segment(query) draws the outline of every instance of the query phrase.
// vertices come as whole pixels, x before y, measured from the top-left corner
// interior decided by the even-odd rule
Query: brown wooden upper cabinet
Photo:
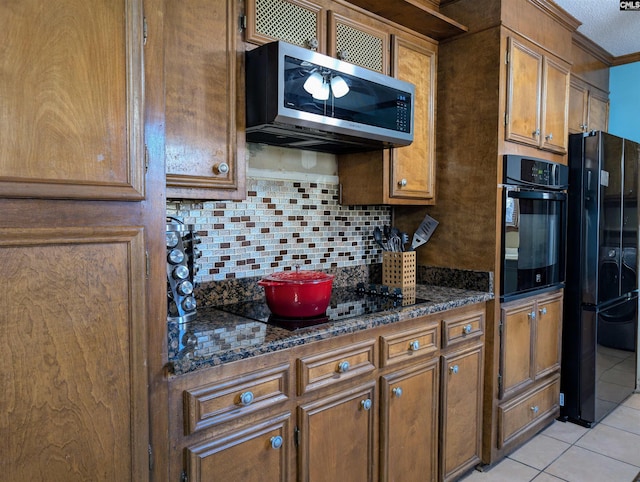
[[[403,34],[393,36],[391,60],[393,76],[412,83],[416,86],[414,104],[414,139],[411,145],[403,147],[371,152],[338,156],[339,175],[341,184],[342,204],[363,204],[424,205],[435,204],[435,134],[437,46],[434,42],[421,37]]]
[[[416,85],[414,120],[414,141],[410,146],[394,149],[338,156],[340,178],[343,204],[433,204],[435,200],[435,103],[437,60],[437,43],[421,36],[400,33],[383,19],[359,9],[352,9],[341,4],[325,2],[312,3],[305,0],[247,0],[247,41],[258,45],[277,40],[281,40],[318,51],[354,64],[408,81]]]
[[[325,30],[326,12],[322,6],[305,0],[246,0],[246,41],[258,45],[280,40],[306,48],[312,49],[322,53],[326,52]]]
[[[608,115],[609,105],[608,94],[596,88],[590,86],[581,80],[572,78],[570,85],[569,110],[568,116],[569,120],[568,129],[570,134],[599,130],[606,131],[608,127]]]
[[[29,1],[0,6],[1,51],[0,102],[0,197],[139,200],[145,197],[145,153],[143,135],[143,35],[142,2],[132,1],[60,3]]]
[[[258,45],[278,40],[314,50],[350,63],[386,74],[389,74],[389,35],[386,28],[381,27],[380,21],[360,11],[356,11],[340,5],[333,5],[339,10],[329,10],[321,5],[302,0],[247,0],[247,26],[246,41]]]
[[[414,139],[411,145],[390,150],[391,168],[391,176],[389,186],[390,198],[400,200],[421,200],[427,203],[435,200],[435,103],[437,62],[435,46],[427,43],[395,36],[393,46],[393,73],[395,77],[412,83],[416,86],[414,105]]]
[[[537,148],[558,153],[567,153],[569,82],[569,67],[565,62],[543,53],[538,49],[509,36],[507,57],[508,73],[508,82],[505,124],[505,140],[530,145]]]
[[[227,199],[241,199],[245,197],[245,135],[244,48],[238,27],[239,9],[238,2],[234,0],[211,2],[207,0],[168,0],[166,4],[164,29],[165,33],[166,147],[167,198]]]

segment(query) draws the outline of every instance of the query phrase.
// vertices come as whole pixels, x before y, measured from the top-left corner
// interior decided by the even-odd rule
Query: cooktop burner
[[[293,319],[278,317],[272,314],[264,300],[250,301],[220,306],[216,308],[247,318],[282,327],[291,330],[315,325],[332,321],[337,321],[363,315],[387,311],[429,301],[421,298],[405,299],[399,291],[378,285],[365,285],[360,283],[357,288],[333,288],[330,302],[325,314],[311,318]]]

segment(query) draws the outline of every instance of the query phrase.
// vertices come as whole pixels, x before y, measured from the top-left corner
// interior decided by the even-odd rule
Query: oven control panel
[[[505,155],[504,178],[504,184],[521,185],[557,189],[566,189],[568,184],[568,166],[540,159],[529,158],[516,155]]]

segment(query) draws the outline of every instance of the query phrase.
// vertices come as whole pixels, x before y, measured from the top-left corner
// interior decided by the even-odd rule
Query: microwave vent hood
[[[262,143],[285,147],[333,153],[361,152],[409,145],[413,140],[414,85],[304,48],[279,41],[263,45],[246,53],[246,138],[248,142]]]

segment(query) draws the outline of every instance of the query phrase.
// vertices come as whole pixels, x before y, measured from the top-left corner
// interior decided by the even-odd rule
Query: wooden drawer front
[[[185,434],[190,434],[217,423],[225,422],[288,399],[289,363],[273,368],[250,373],[240,377],[184,391],[185,429]]]
[[[557,375],[535,390],[513,400],[505,404],[499,408],[499,426],[498,447],[500,448],[521,433],[525,431],[539,420],[543,419],[559,407],[559,399],[560,387],[559,376]]]
[[[437,321],[430,322],[424,327],[395,334],[381,337],[381,365],[384,367],[393,365],[408,360],[417,358],[435,353],[438,349],[439,331],[439,322]]]
[[[368,340],[363,342],[343,348],[336,349],[320,354],[298,359],[298,391],[299,395],[345,380],[369,373],[376,369],[376,340]]]
[[[443,319],[443,348],[458,344],[468,340],[479,337],[484,333],[485,314],[484,310],[473,310],[459,315]]]

